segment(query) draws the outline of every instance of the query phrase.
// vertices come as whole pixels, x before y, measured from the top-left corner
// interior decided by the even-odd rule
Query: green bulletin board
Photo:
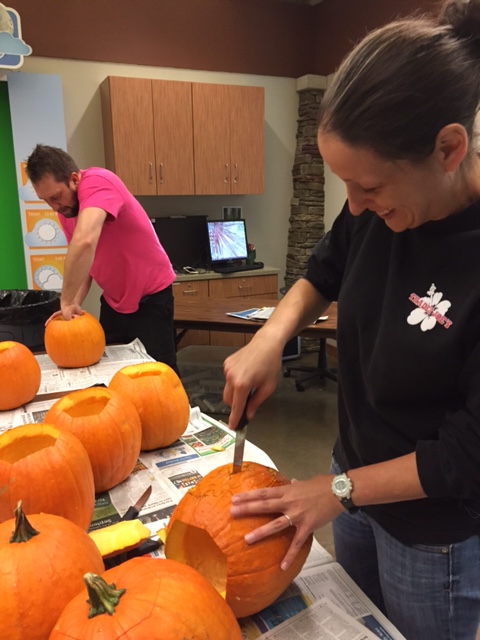
[[[22,231],[15,164],[7,82],[0,81],[0,290],[9,289],[27,289],[27,282]]]

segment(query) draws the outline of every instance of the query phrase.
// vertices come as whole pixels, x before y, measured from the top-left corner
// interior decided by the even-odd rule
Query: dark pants
[[[137,338],[142,342],[148,354],[156,360],[167,364],[179,374],[176,362],[176,356],[175,333],[173,321],[174,303],[171,285],[160,292],[147,296],[141,300],[137,311],[129,314],[121,314],[110,307],[103,297],[101,297],[100,322],[105,332],[107,344],[117,343],[128,343]]]

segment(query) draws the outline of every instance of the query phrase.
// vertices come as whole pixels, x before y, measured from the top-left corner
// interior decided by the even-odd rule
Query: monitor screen
[[[245,221],[243,220],[231,220],[207,221],[210,256],[212,262],[217,262],[246,259],[248,254],[247,238],[246,233]]]
[[[170,260],[174,269],[180,272],[187,266],[194,268],[207,268],[209,258],[206,225],[207,216],[201,215],[193,216],[174,216],[155,219],[153,223],[156,233]]]

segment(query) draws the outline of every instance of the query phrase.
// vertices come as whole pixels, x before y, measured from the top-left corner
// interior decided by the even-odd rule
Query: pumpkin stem
[[[34,529],[27,519],[22,508],[22,502],[20,499],[14,512],[15,516],[15,529],[9,541],[11,543],[21,543],[28,542],[33,537],[40,533]]]
[[[91,605],[89,610],[88,619],[104,613],[111,615],[115,612],[115,607],[126,590],[122,589],[117,590],[114,584],[109,585],[98,575],[92,573],[88,573],[83,576],[88,592],[88,598],[87,603]]]

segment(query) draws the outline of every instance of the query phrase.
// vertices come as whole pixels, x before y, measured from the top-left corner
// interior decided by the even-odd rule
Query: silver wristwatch
[[[353,485],[351,480],[346,473],[342,473],[335,476],[332,481],[331,486],[332,492],[340,501],[344,508],[351,513],[355,513],[359,509],[354,504],[351,498],[351,494],[353,490]]]

